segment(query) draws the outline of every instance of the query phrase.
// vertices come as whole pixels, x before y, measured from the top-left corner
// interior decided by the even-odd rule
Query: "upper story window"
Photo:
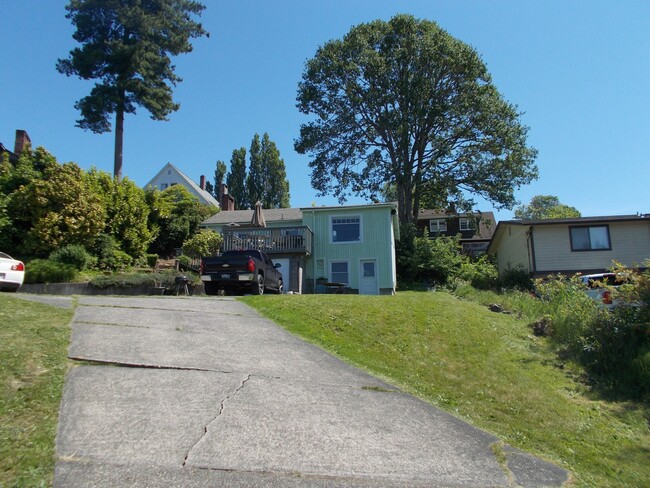
[[[161,189],[162,190],[166,190],[164,189],[168,188],[168,184],[166,183],[161,183],[160,187]]]
[[[459,221],[459,227],[461,231],[475,230],[475,220],[472,218],[460,218]]]
[[[447,223],[446,219],[433,219],[429,221],[429,232],[432,233],[437,233],[446,232],[447,230]]]
[[[361,216],[348,216],[346,217],[331,217],[331,241],[335,243],[348,242],[361,242]]]
[[[600,225],[596,226],[590,226],[570,227],[570,231],[571,251],[577,251],[604,250],[611,250],[611,244],[609,232],[609,227],[606,225]]]

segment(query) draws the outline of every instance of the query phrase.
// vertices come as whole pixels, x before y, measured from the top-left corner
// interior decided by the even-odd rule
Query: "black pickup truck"
[[[269,256],[264,252],[256,250],[225,251],[220,257],[202,257],[200,274],[207,295],[216,295],[221,289],[227,294],[237,293],[251,293],[255,295],[261,295],[267,290],[271,290],[277,293],[283,293],[283,276],[277,269],[282,265],[273,263]]]

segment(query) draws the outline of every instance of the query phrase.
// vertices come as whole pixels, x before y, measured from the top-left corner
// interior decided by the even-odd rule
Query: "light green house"
[[[396,265],[395,242],[399,237],[396,202],[363,205],[272,209],[264,209],[265,227],[252,227],[253,210],[235,210],[221,211],[203,222],[204,227],[220,232],[224,237],[223,250],[240,249],[259,249],[267,252],[276,263],[280,263],[285,283],[285,289],[300,293],[324,293],[328,291],[340,291],[363,294],[394,294],[396,287]]]

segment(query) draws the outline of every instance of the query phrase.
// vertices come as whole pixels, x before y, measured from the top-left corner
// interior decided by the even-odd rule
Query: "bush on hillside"
[[[502,288],[510,289],[514,289],[522,291],[531,291],[535,289],[533,280],[530,278],[529,273],[522,268],[507,268],[504,272],[500,280],[500,284]]]
[[[173,288],[175,284],[175,279],[178,275],[174,270],[169,272],[147,273],[138,273],[120,274],[97,276],[90,280],[90,285],[96,288],[103,289],[114,287],[128,288],[143,287],[158,287]],[[184,273],[184,275],[188,277],[192,283],[199,281],[198,277],[192,274]]]
[[[50,254],[49,259],[59,263],[73,265],[77,270],[81,271],[87,268],[92,261],[92,257],[86,250],[84,246],[80,245],[68,245],[56,250]]]
[[[25,282],[30,284],[37,283],[64,283],[73,281],[79,272],[75,266],[50,260],[41,259],[37,259],[29,262],[26,266]]]
[[[498,271],[495,265],[491,262],[487,256],[481,256],[474,260],[468,259],[462,264],[459,273],[460,278],[470,283],[475,288],[481,290],[488,290],[496,288],[498,284]]]

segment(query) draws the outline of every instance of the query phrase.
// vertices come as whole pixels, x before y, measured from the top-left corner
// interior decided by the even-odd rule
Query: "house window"
[[[475,222],[473,218],[460,218],[459,223],[459,227],[461,231],[466,231],[473,230],[475,227]]]
[[[168,188],[168,184],[166,183],[162,183],[160,186],[161,190],[166,190],[164,189]]]
[[[338,283],[343,283],[348,284],[349,282],[348,261],[334,261],[330,263],[330,276],[331,282]]]
[[[469,243],[462,243],[462,249],[463,253],[472,256],[478,256],[486,253],[489,242],[471,242]]]
[[[609,233],[609,229],[607,225],[602,225],[598,226],[592,226],[570,227],[570,231],[571,251],[577,251],[604,250],[611,250],[611,245]]]
[[[433,219],[429,221],[429,229],[430,233],[439,233],[446,232],[447,230],[447,223],[446,219]]]
[[[331,222],[331,232],[332,242],[338,243],[339,242],[361,242],[361,219],[358,215],[353,217],[338,217],[336,218],[332,217]]]

